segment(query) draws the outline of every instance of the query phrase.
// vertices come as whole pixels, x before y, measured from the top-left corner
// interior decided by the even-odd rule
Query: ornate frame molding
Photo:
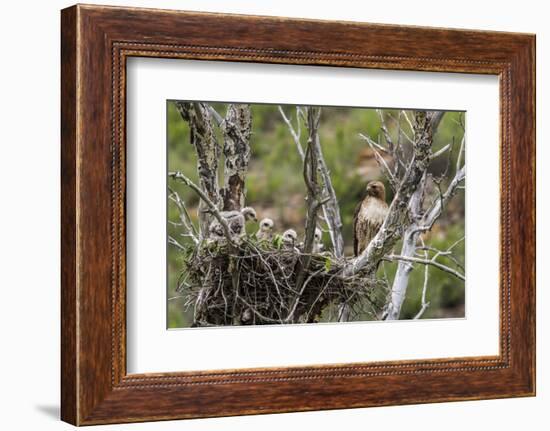
[[[62,11],[62,419],[74,424],[89,424],[382,405],[533,395],[535,370],[534,283],[535,248],[534,37],[530,35],[329,22],[78,5]],[[444,358],[431,360],[258,369],[126,375],[125,269],[125,192],[126,58],[134,56],[371,68],[492,74],[500,76],[501,132],[501,208],[500,355],[493,357]],[[306,40],[311,31],[323,36],[337,32],[340,40],[324,37]],[[200,29],[206,24],[215,25],[220,31],[206,33]],[[259,26],[278,30],[262,34],[252,31]],[[516,208],[528,213],[527,221],[519,219]],[[253,391],[259,395],[255,401],[244,395]],[[307,390],[310,395],[307,400],[299,395]]]

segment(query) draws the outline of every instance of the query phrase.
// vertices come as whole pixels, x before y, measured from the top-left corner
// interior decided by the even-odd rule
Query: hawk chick
[[[272,219],[268,218],[265,218],[260,221],[259,228],[255,235],[257,240],[260,241],[271,241],[271,240],[273,236],[273,231],[274,223]]]
[[[294,248],[297,239],[297,235],[296,231],[292,229],[288,229],[283,233],[282,238],[283,245],[287,248]]]
[[[244,236],[246,234],[245,227],[245,223],[248,221],[256,221],[256,211],[251,207],[245,207],[238,211],[235,210],[231,211],[224,211],[220,212],[221,217],[226,220],[229,227],[230,233],[232,238]],[[223,228],[217,219],[214,219],[211,223],[209,229],[209,235],[211,239],[222,239],[224,236]]]
[[[318,228],[315,229],[315,230],[313,246],[312,252],[315,253],[321,253],[323,250],[324,246],[322,243],[322,231]]]

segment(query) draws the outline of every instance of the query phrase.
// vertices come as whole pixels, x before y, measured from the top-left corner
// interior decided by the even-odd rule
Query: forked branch
[[[310,153],[310,157],[315,157],[317,168],[320,174],[322,189],[321,194],[326,197],[322,206],[324,219],[326,223],[333,247],[335,256],[339,258],[344,256],[344,242],[342,232],[342,223],[338,201],[331,179],[330,172],[325,161],[322,151],[318,129],[318,123],[313,137],[310,128],[312,124],[309,117],[312,108],[296,108],[296,119],[297,127],[295,128],[280,105],[278,108],[282,118],[288,128],[303,163],[305,163],[306,156],[301,143],[301,130],[300,126],[301,122],[300,114],[305,110],[306,124],[308,128],[309,139],[313,139],[311,142],[315,149]],[[319,110],[320,113],[320,108],[314,108]]]
[[[195,184],[187,177],[182,173],[178,171],[173,172],[169,172],[168,175],[169,177],[182,182],[194,191],[198,195],[201,200],[207,206],[207,211],[211,213],[221,225],[225,237],[229,244],[234,246],[235,244],[232,238],[231,233],[229,226],[227,222],[222,216],[215,203],[211,201],[207,195],[200,187]]]

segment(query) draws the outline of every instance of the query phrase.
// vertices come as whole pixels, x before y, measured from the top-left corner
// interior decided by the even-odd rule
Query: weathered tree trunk
[[[416,221],[420,214],[427,170],[430,162],[431,148],[433,144],[433,126],[438,126],[441,119],[439,113],[427,115],[425,111],[415,111],[414,137],[415,153],[411,166],[415,167],[416,175],[420,176],[410,197],[407,202],[405,215],[409,215],[407,224],[406,219],[401,220],[402,226],[406,226],[403,237],[402,256],[413,256],[416,250],[416,243],[418,239],[419,231]],[[398,267],[392,288],[390,300],[384,311],[384,319],[389,320],[395,320],[399,319],[401,308],[406,296],[409,276],[413,268],[410,262],[400,261]]]
[[[442,213],[444,207],[450,199],[455,193],[460,184],[465,179],[465,166],[460,167],[460,157],[458,158],[455,175],[451,181],[445,193],[440,196],[434,203],[432,207],[423,211],[423,200],[426,184],[426,178],[424,177],[417,190],[413,195],[409,207],[410,215],[410,221],[403,237],[403,243],[398,264],[396,274],[392,285],[390,301],[385,308],[383,315],[386,320],[395,320],[399,319],[402,306],[406,296],[410,274],[413,268],[414,262],[411,260],[415,258],[417,250],[417,244],[420,234],[430,229]],[[432,138],[443,117],[444,112],[439,112],[431,119],[432,131]]]
[[[251,114],[249,105],[241,104],[230,104],[226,116],[224,124],[224,145],[223,152],[225,157],[224,178],[224,186],[222,190],[223,204],[223,210],[228,211],[235,210],[239,210],[243,207],[245,199],[245,182],[250,156]]]
[[[197,155],[197,169],[199,177],[200,186],[212,203],[218,207],[220,203],[220,195],[218,185],[218,165],[220,149],[213,128],[209,106],[207,104],[195,102],[176,102],[176,106],[183,119],[189,123],[190,129],[190,140],[196,151]],[[201,199],[199,203],[199,223],[201,238],[206,237],[212,216],[206,203]]]
[[[320,110],[317,108],[307,108],[307,115],[308,129],[309,133],[304,163],[304,179],[308,193],[306,198],[307,204],[307,213],[305,229],[304,253],[309,254],[312,252],[315,230],[317,223],[317,213],[320,206],[321,194],[322,190],[319,184],[318,171],[318,162],[319,160],[318,147],[315,143],[318,139],[318,130],[320,115]]]
[[[402,305],[405,299],[410,274],[413,268],[413,263],[405,261],[399,261],[392,287],[390,300],[383,313],[385,320],[398,320]],[[416,246],[420,232],[418,225],[412,222],[406,229],[403,236],[403,243],[400,255],[411,257],[415,255],[416,250]],[[418,215],[421,209],[422,197],[424,191],[425,179],[411,198],[410,209],[413,219]]]
[[[307,120],[309,135],[305,155],[303,169],[303,175],[307,190],[306,205],[307,203],[307,211],[305,227],[305,235],[303,251],[304,257],[301,263],[302,266],[297,277],[296,288],[300,289],[304,281],[305,274],[310,264],[315,232],[317,225],[317,215],[319,210],[326,200],[323,201],[322,188],[319,183],[318,165],[319,157],[318,151],[319,147],[315,144],[318,139],[318,131],[320,116],[320,108],[309,107],[307,110]]]

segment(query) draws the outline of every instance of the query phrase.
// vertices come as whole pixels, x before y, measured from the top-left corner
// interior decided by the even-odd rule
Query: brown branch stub
[[[244,206],[245,196],[245,182],[250,156],[250,140],[252,123],[250,106],[246,104],[229,104],[223,125],[224,141],[223,153],[225,157],[224,176],[224,185],[222,190],[223,206],[224,211],[240,210]]]

